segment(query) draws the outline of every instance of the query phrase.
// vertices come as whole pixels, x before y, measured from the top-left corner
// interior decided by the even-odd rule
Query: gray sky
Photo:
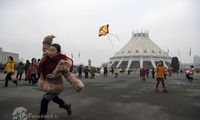
[[[194,55],[200,55],[200,1],[198,0],[0,0],[0,46],[5,51],[17,52],[22,57],[26,60],[34,57],[39,58],[41,55],[42,40],[46,35],[53,34],[58,37],[53,42],[61,44],[63,53],[65,53],[70,57],[72,52],[75,64],[78,63],[82,63],[87,64],[87,59],[91,59],[93,65],[98,66],[103,62],[105,62],[126,44],[130,40],[132,31],[140,30],[149,30],[151,40],[155,42],[161,48],[166,51],[169,49],[169,55],[172,57],[178,55],[178,48],[180,51],[179,59],[185,63],[191,63]],[[120,41],[112,37],[113,47],[106,37],[98,38],[98,33],[99,27],[106,24],[110,24],[110,33],[117,35],[120,39]],[[189,56],[189,49],[192,48],[192,56]],[[80,59],[77,57],[80,51]]]

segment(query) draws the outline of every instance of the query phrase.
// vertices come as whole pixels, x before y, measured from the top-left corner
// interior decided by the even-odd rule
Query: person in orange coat
[[[163,61],[160,61],[158,65],[156,67],[154,71],[157,73],[156,76],[156,81],[157,79],[156,85],[155,92],[160,92],[158,91],[158,87],[160,83],[161,82],[162,82],[163,90],[166,94],[167,91],[165,87],[164,76],[166,74],[167,74],[163,65]]]

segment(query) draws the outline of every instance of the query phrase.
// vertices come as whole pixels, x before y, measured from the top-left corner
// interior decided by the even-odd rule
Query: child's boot
[[[69,104],[64,104],[66,105],[59,106],[62,108],[66,110],[67,110],[68,115],[71,116],[72,113],[71,104],[67,105]]]
[[[163,89],[163,92],[165,93],[169,92],[165,89]]]

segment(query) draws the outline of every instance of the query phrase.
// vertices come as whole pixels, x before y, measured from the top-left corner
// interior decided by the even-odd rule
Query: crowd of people
[[[16,85],[16,86],[18,85],[18,81],[21,81],[23,77],[23,73],[24,75],[24,80],[27,81],[33,85],[38,82],[39,76],[40,76],[38,71],[40,59],[36,60],[36,58],[32,58],[31,62],[28,60],[26,60],[26,63],[20,62],[17,64],[15,64],[15,61],[14,61],[12,56],[9,56],[7,61],[4,68],[3,66],[2,68],[2,72],[6,73],[5,84],[3,87],[8,87],[8,83],[9,81],[13,81]],[[15,74],[15,70],[16,72],[16,77]]]
[[[9,56],[8,59],[7,63],[4,65],[1,64],[0,67],[1,72],[7,73],[5,80],[5,84],[4,87],[7,87],[8,85],[9,80],[14,82],[16,85],[17,87],[18,83],[17,80],[20,81],[22,80],[24,73],[24,80],[28,82],[28,83],[32,83],[32,85],[35,85],[37,83],[40,76],[39,71],[39,67],[40,59],[33,58],[32,57],[31,62],[28,60],[26,60],[26,63],[20,62],[17,64],[14,63],[12,56]],[[89,68],[88,66],[79,65],[78,67],[77,65],[78,78],[82,78],[84,74],[84,78],[88,79],[89,78],[93,79],[96,77],[94,76],[99,76],[101,72],[101,70],[103,70],[102,75],[107,78],[109,69],[108,71],[107,65],[102,68],[97,68],[93,67]],[[156,76],[158,73],[158,67],[150,69],[141,68],[140,71],[140,76],[144,82],[149,76],[149,73],[151,73],[153,80],[155,77],[155,73],[157,72]],[[191,85],[191,87],[194,83],[193,82],[194,66],[192,65],[191,64],[190,69],[186,70],[186,77]],[[172,71],[173,70],[164,68],[163,79],[166,80],[166,76],[170,76],[172,75]],[[114,72],[114,77],[117,78],[119,74],[119,69],[115,68],[111,68],[110,72],[113,74]],[[16,79],[12,80],[11,76],[13,77],[15,72],[13,71],[16,71]],[[11,65],[12,66],[12,70],[8,69]],[[129,76],[131,72],[129,69],[128,72],[127,70]],[[160,64],[159,62],[157,66],[161,65]],[[156,78],[157,80],[157,75]]]

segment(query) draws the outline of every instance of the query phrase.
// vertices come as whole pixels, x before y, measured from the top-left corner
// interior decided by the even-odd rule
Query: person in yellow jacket
[[[166,94],[167,91],[165,87],[164,76],[166,74],[167,74],[163,65],[163,61],[160,61],[158,65],[156,67],[154,71],[157,73],[156,76],[156,81],[157,79],[156,85],[155,92],[160,92],[158,90],[158,86],[160,82],[162,82],[163,90]]]
[[[115,67],[114,69],[115,77],[116,79],[118,76],[118,72],[119,74],[118,68]]]
[[[5,83],[4,87],[8,87],[8,84],[9,80],[13,80],[11,78],[12,74],[14,74],[14,67],[15,63],[12,56],[10,56],[9,55],[8,60],[6,64],[6,67],[4,71],[7,75],[6,75],[5,79]],[[17,81],[13,81],[16,85],[17,87]]]

